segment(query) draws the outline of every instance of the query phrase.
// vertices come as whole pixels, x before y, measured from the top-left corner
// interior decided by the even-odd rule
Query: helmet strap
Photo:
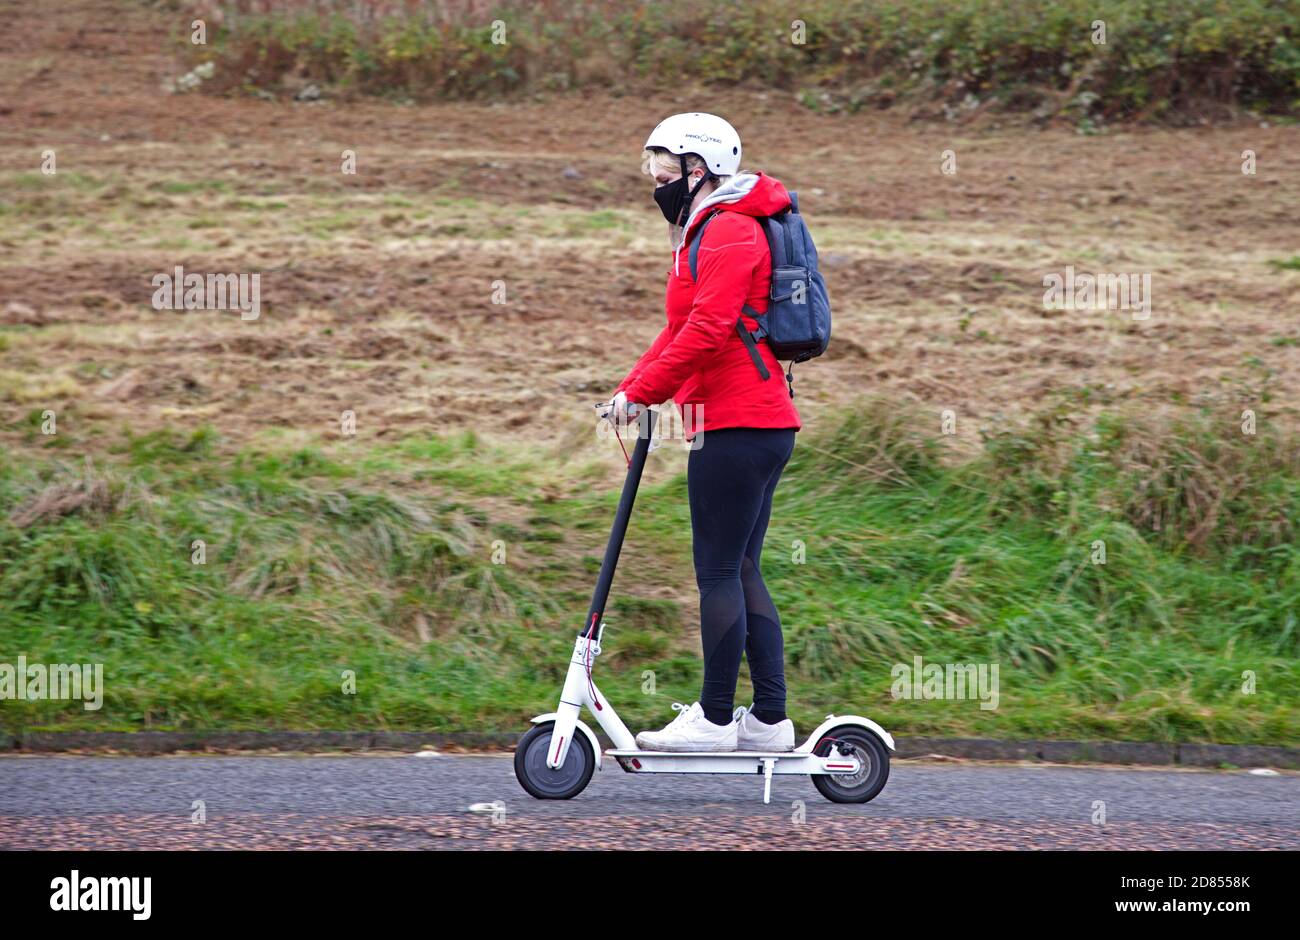
[[[701,187],[711,179],[715,178],[713,173],[709,170],[706,162],[705,174],[693,188],[689,188],[684,202],[680,224],[684,226],[690,217],[690,208],[693,200]],[[684,154],[679,154],[680,165],[683,179],[689,179],[689,172]]]

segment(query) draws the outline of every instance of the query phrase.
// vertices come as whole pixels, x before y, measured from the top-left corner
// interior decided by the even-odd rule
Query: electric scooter
[[[773,775],[809,775],[821,795],[836,803],[866,803],[879,794],[887,782],[893,739],[881,726],[865,717],[828,715],[804,743],[792,751],[679,752],[639,750],[635,739],[593,681],[593,664],[601,652],[605,625],[602,618],[644,466],[650,450],[656,412],[629,403],[627,416],[638,421],[638,434],[586,622],[578,634],[557,710],[531,718],[533,727],[521,737],[514,754],[516,779],[529,794],[538,799],[571,799],[583,791],[602,762],[602,748],[593,730],[579,718],[583,708],[589,709],[614,746],[603,755],[615,759],[625,772],[639,774],[761,774],[764,782],[763,801],[769,803]]]

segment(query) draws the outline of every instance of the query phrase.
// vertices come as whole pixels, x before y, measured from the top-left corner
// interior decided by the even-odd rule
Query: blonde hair
[[[674,154],[663,148],[644,149],[642,156],[642,171],[644,175],[654,176],[657,171],[680,172],[680,161],[678,155]],[[685,155],[688,172],[698,168],[708,169],[706,161],[699,154],[689,153]],[[720,183],[729,178],[730,174],[713,174]]]

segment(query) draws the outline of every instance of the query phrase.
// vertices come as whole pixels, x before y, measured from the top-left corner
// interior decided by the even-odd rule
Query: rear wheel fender
[[[896,750],[894,740],[891,735],[875,722],[862,716],[852,715],[831,715],[810,735],[805,744],[798,749],[801,752],[811,751],[826,733],[835,727],[850,724],[855,724],[865,727],[878,736],[890,751]]]

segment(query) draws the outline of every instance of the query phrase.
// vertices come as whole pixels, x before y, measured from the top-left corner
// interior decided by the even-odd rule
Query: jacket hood
[[[675,250],[675,265],[680,263],[680,249],[688,243],[694,228],[714,209],[737,212],[754,217],[773,215],[791,205],[789,193],[779,180],[760,172],[756,174],[742,173],[731,176],[720,186],[698,205],[693,207],[684,230],[683,238]]]
[[[708,211],[717,208],[757,217],[775,214],[791,204],[789,193],[780,181],[763,173],[751,174],[746,173],[731,176],[701,203],[693,208],[685,228],[688,235],[694,225],[700,221]]]

